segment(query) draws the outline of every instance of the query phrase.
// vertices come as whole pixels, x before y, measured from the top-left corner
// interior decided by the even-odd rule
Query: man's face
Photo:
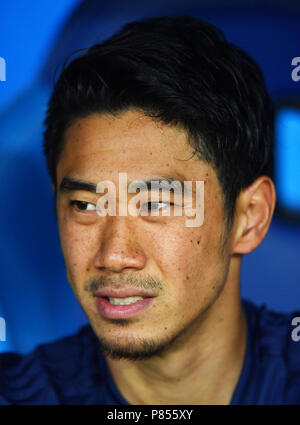
[[[169,346],[172,341],[186,337],[197,328],[207,310],[219,296],[226,280],[230,257],[221,247],[225,229],[220,187],[213,169],[193,155],[193,151],[183,130],[156,122],[135,109],[114,117],[110,115],[93,115],[79,120],[66,131],[64,148],[57,166],[57,210],[59,231],[68,279],[77,298],[87,315],[91,325],[107,353],[115,357],[140,358],[150,356]],[[199,227],[186,227],[186,216],[161,216],[99,216],[95,208],[101,194],[84,190],[59,190],[63,179],[70,178],[95,184],[108,179],[115,184],[118,204],[119,173],[127,173],[128,182],[135,180],[157,180],[157,175],[187,181],[205,181],[205,212],[203,225]],[[143,297],[132,304],[121,306],[115,304],[128,294]],[[146,192],[145,203],[150,199]],[[128,201],[134,194],[128,194]]]

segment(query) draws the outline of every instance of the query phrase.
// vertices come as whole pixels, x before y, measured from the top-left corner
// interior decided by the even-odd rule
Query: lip
[[[144,298],[154,297],[155,295],[145,291],[133,288],[123,288],[119,289],[113,288],[104,288],[96,293],[94,297],[106,297],[119,298],[123,298],[137,296],[146,297]]]
[[[146,292],[132,288],[125,288],[121,289],[104,289],[100,291],[95,295],[96,301],[96,306],[98,310],[101,315],[107,318],[115,319],[122,318],[127,318],[132,317],[137,315],[146,309],[151,305],[154,300],[155,296]],[[124,298],[135,296],[140,296],[145,298],[134,303],[126,305],[113,305],[108,301],[107,297]]]

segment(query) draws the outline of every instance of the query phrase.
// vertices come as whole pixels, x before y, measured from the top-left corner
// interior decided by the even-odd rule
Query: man
[[[5,354],[1,356],[0,400],[3,404],[268,404],[300,402],[300,346],[291,337],[293,316],[273,313],[240,299],[240,272],[242,255],[253,251],[264,239],[272,218],[276,196],[272,179],[272,107],[259,67],[248,55],[228,42],[217,28],[196,18],[154,18],[126,25],[121,32],[102,43],[94,46],[67,66],[55,86],[47,112],[44,148],[53,188],[59,232],[68,280],[90,323],[75,335],[53,343],[40,346],[29,355]],[[168,198],[162,197],[168,184],[173,185]]]

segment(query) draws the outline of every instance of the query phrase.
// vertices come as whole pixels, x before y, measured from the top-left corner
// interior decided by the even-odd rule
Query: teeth
[[[108,297],[110,303],[114,305],[126,305],[131,304],[144,299],[144,297],[136,296],[132,297],[120,298],[116,298]]]

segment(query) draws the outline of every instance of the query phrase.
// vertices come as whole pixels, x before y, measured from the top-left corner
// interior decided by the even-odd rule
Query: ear
[[[251,185],[241,192],[237,199],[235,217],[233,254],[244,254],[249,253],[258,247],[263,240],[269,228],[274,211],[276,200],[276,194],[274,184],[270,178],[266,176],[261,176],[251,184]]]

